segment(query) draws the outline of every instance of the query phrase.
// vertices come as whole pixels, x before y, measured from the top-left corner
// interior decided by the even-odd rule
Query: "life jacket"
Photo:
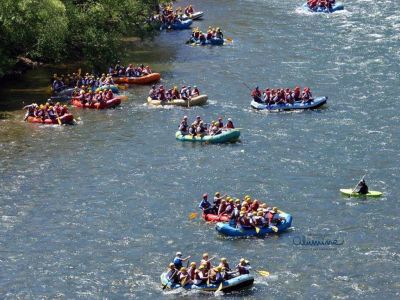
[[[240,264],[239,263],[236,267],[240,275],[247,274],[249,274],[249,270],[244,266]]]
[[[189,268],[188,272],[191,279],[194,280],[195,278],[195,273],[196,269],[191,267],[192,268]]]
[[[232,121],[228,121],[227,125],[225,126],[230,129],[234,129],[235,128]]]
[[[208,270],[212,269],[211,268],[211,262],[209,261],[205,261],[207,260],[202,259],[200,263],[200,265],[206,264],[207,271]]]
[[[110,100],[113,99],[113,95],[112,91],[108,91],[106,95],[106,100]]]
[[[261,93],[260,90],[258,90],[254,89],[252,92],[251,96],[254,98],[256,97],[260,98],[261,97]]]
[[[257,211],[257,210],[259,207],[259,203],[252,203],[250,206],[251,210],[253,211]]]
[[[222,213],[226,210],[227,206],[227,204],[225,204],[221,203],[219,207],[218,214]]]

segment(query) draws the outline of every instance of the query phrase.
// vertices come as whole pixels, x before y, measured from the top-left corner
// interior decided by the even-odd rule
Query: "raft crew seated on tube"
[[[252,200],[249,194],[245,196],[242,202],[239,198],[233,199],[232,197],[225,195],[221,196],[220,192],[216,192],[214,198],[212,205],[208,200],[208,193],[203,194],[203,198],[199,205],[204,214],[211,214],[220,216],[227,215],[230,219],[230,225],[234,227],[239,227],[243,229],[251,229],[256,227],[260,228],[279,225],[286,219],[280,215],[277,207],[271,207],[264,203],[256,199]]]
[[[251,92],[251,96],[255,102],[262,104],[270,105],[277,104],[292,104],[296,101],[301,101],[301,103],[309,103],[314,100],[310,89],[311,88],[305,87],[302,93],[299,86],[296,86],[293,91],[289,88],[282,88],[274,89],[266,88],[264,92],[261,91],[257,85]]]
[[[81,86],[84,86],[88,88],[95,89],[102,86],[106,85],[110,85],[114,84],[111,74],[105,74],[103,73],[100,77],[96,77],[95,75],[87,73],[84,76],[79,73],[72,73],[72,75],[68,74],[66,76],[63,74],[60,75],[54,74],[51,80],[52,84],[52,92],[57,93],[68,88],[77,88]]]
[[[126,68],[122,65],[121,64],[119,60],[115,65],[111,64],[107,72],[113,76],[120,77],[141,77],[153,73],[151,69],[148,65],[141,64],[136,66],[136,67],[132,65],[134,64],[129,64]]]
[[[86,86],[82,86],[78,94],[74,94],[74,98],[78,100],[83,104],[87,104],[86,103],[90,105],[96,103],[103,103],[114,98],[114,95],[111,89],[106,89],[102,90],[98,88],[93,92],[91,88],[89,88]]]
[[[174,11],[172,4],[168,4],[161,7],[160,8],[160,14],[154,19],[159,21],[168,28],[169,28],[175,23],[183,21],[184,13],[187,17],[191,17],[194,13],[195,12],[191,4],[183,9],[179,7]]]
[[[204,44],[208,41],[212,40],[213,39],[223,39],[223,34],[220,28],[218,27],[216,28],[209,26],[207,32],[208,33],[204,33],[197,27],[192,30],[192,33],[190,38],[187,43],[195,43]]]
[[[189,127],[188,116],[184,116],[180,123],[179,130],[183,136],[189,134],[193,136],[200,135],[198,136],[211,135],[216,135],[220,134],[224,131],[236,128],[235,127],[231,118],[228,118],[228,121],[225,127],[221,116],[218,117],[218,121],[211,121],[211,125],[208,127],[206,123],[202,120],[200,116],[197,116],[193,123]]]
[[[149,92],[149,97],[153,100],[168,101],[180,99],[185,100],[191,100],[192,98],[200,96],[200,92],[197,86],[193,86],[193,88],[190,86],[183,85],[179,90],[177,86],[175,86],[167,90],[165,89],[163,85],[158,86],[154,85],[153,85]]]
[[[328,9],[328,10],[332,9],[332,5],[335,4],[335,0],[307,0],[307,6],[311,9],[316,11],[319,8]]]
[[[238,264],[232,270],[229,264],[227,258],[223,257],[215,266],[212,263],[216,256],[209,258],[208,253],[204,253],[201,260],[198,265],[195,261],[189,264],[189,256],[182,260],[182,252],[177,252],[173,262],[169,264],[166,279],[173,284],[179,284],[182,286],[195,284],[196,285],[213,284],[217,285],[225,281],[244,274],[249,274],[251,267],[249,261],[243,258],[241,258]],[[182,266],[182,261],[188,261],[187,267]],[[180,263],[175,263],[180,260]]]
[[[27,110],[24,119],[25,122],[28,118],[29,117],[33,117],[40,118],[44,121],[45,119],[49,119],[54,120],[63,116],[69,113],[66,105],[62,105],[58,101],[55,105],[50,98],[44,105],[43,104],[39,105],[35,103],[28,105],[25,106],[22,108]]]

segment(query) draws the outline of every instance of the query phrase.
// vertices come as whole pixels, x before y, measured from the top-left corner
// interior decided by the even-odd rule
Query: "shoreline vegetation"
[[[159,26],[150,21],[153,15],[158,13],[159,5],[166,0],[127,0],[121,1],[97,0],[4,0],[0,2],[0,65],[0,81],[4,79],[14,79],[27,70],[50,64],[60,64],[75,61],[82,61],[94,67],[104,68],[104,64],[117,60],[123,48],[123,43],[141,41],[147,38],[152,38],[157,34]]]

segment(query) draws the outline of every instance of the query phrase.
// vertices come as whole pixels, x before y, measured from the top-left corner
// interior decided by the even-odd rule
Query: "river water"
[[[203,298],[214,295],[182,291],[162,292],[158,278],[178,249],[198,262],[203,252],[226,257],[233,265],[242,257],[249,259],[254,270],[269,270],[270,277],[257,276],[253,287],[242,292],[225,295],[224,298],[271,299],[398,299],[400,292],[399,188],[396,184],[399,174],[399,116],[396,107],[400,100],[399,71],[400,6],[398,1],[368,0],[347,1],[343,12],[327,15],[313,15],[299,10],[302,1],[274,0],[269,1],[205,0],[193,2],[195,8],[206,11],[204,21],[194,23],[205,30],[209,24],[221,27],[233,43],[224,47],[204,48],[184,45],[190,31],[162,33],[154,41],[129,52],[123,62],[148,63],[161,74],[164,85],[195,84],[210,97],[210,103],[203,107],[165,109],[151,108],[144,105],[148,88],[134,86],[125,92],[129,97],[118,109],[105,111],[73,111],[80,124],[72,127],[44,127],[22,122],[23,112],[14,110],[24,102],[40,96],[51,70],[34,70],[16,87],[27,86],[40,91],[29,95],[12,86],[1,91],[6,118],[0,121],[0,295],[2,299],[30,299],[49,298],[72,299],[105,299]],[[266,201],[293,215],[293,229],[278,236],[233,240],[219,236],[212,226],[197,218],[189,222],[188,215],[196,211],[202,192],[215,193],[215,190],[242,198],[246,194]],[[265,113],[253,111],[249,106],[249,92],[243,83],[265,87],[310,86],[315,96],[329,96],[328,105],[322,110],[297,113]],[[240,143],[225,145],[196,145],[177,142],[174,137],[180,118],[185,114],[192,118],[199,114],[209,121],[220,115],[233,118],[237,127],[243,128]],[[353,187],[364,173],[370,189],[383,191],[385,196],[375,199],[349,199],[340,195],[339,188]],[[324,248],[296,245],[300,236],[310,239],[338,240],[344,244]]]

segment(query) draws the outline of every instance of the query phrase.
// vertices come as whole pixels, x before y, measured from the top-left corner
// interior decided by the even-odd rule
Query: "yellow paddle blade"
[[[122,100],[127,100],[128,98],[128,96],[126,95],[121,95],[120,98]]]
[[[233,39],[228,37],[227,39],[226,37],[226,41],[229,42],[233,42]]]
[[[267,271],[261,270],[257,270],[257,272],[261,275],[265,277],[270,275],[271,274]]]
[[[260,232],[260,228],[259,227],[255,227],[255,230],[257,234]]]
[[[278,227],[274,226],[271,227],[274,232],[277,233],[278,231]]]
[[[221,291],[223,287],[223,282],[221,282],[221,283],[216,291],[217,292]]]
[[[128,89],[128,86],[127,85],[123,85],[117,84],[118,89],[124,90]]]
[[[189,216],[189,220],[191,220],[197,217],[197,213],[195,212],[191,213]]]

